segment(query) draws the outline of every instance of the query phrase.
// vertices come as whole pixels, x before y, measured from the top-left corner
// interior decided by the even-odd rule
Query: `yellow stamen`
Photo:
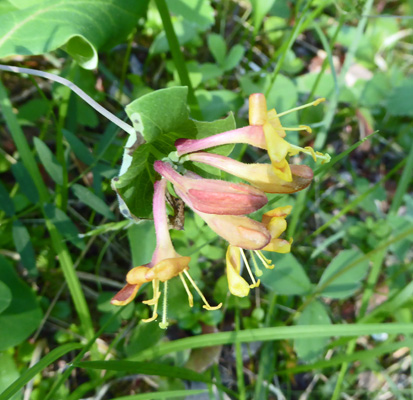
[[[155,305],[158,301],[161,294],[161,293],[159,290],[159,280],[155,279],[152,281],[153,291],[153,298],[148,300],[142,301],[143,304],[150,305]]]
[[[290,143],[290,148],[289,155],[295,155],[301,152],[311,156],[316,163],[317,159],[321,159],[323,164],[327,163],[331,160],[331,156],[327,153],[324,154],[320,152],[315,152],[313,148],[308,146],[304,148],[291,144]]]
[[[168,325],[169,325],[167,319],[167,297],[168,285],[168,281],[165,281],[164,284],[163,304],[162,317],[162,322],[158,324],[161,329],[167,329]]]
[[[241,255],[243,259],[245,266],[251,279],[253,283],[253,284],[248,286],[251,288],[255,288],[259,286],[260,284],[260,280],[256,281],[254,276],[252,273],[251,269],[247,260],[243,249],[241,247],[240,249]]]
[[[189,305],[192,309],[193,305],[193,296],[189,289],[189,288],[186,282],[184,277],[183,276],[181,272],[179,275],[179,276],[184,287],[188,296]]]
[[[147,319],[143,319],[142,322],[147,323],[155,320],[158,316],[157,311],[158,305],[158,301],[161,294],[159,290],[159,280],[155,279],[153,282],[153,287],[154,295],[152,300],[149,300],[142,303],[148,304],[148,302],[153,302],[154,300],[154,306],[153,313],[152,317]]]
[[[216,310],[222,307],[222,303],[214,307],[209,304],[199,288],[193,280],[192,278],[186,270],[183,270],[184,273],[195,289],[203,301],[204,303],[203,308],[204,308],[211,311],[212,310]]]
[[[316,106],[325,101],[326,99],[324,98],[320,98],[310,103],[297,107],[294,108],[278,114],[276,115],[279,117],[286,115],[292,112],[296,111],[312,106]]]
[[[297,127],[282,127],[282,129],[280,128],[273,128],[277,131],[299,131],[304,130],[308,132],[308,133],[312,133],[312,128],[306,125],[300,125]]]
[[[257,254],[258,257],[263,264],[266,269],[272,269],[275,267],[272,263],[271,260],[267,259],[262,253],[262,252],[258,250],[254,250],[255,254]]]
[[[257,261],[256,261],[254,252],[251,252],[251,257],[254,267],[254,269],[255,275],[259,277],[263,275],[263,273],[261,269],[259,267]]]

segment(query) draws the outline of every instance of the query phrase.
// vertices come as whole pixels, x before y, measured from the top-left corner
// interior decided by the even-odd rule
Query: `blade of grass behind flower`
[[[341,209],[339,213],[338,213],[309,236],[310,239],[318,235],[328,228],[328,227],[344,215],[353,209],[369,195],[377,189],[381,185],[385,182],[392,176],[401,168],[406,164],[406,158],[399,163],[387,174],[378,182],[369,189],[357,197],[345,207]]]
[[[83,345],[79,343],[69,343],[58,347],[54,349],[39,361],[32,367],[27,370],[2,393],[0,395],[0,400],[7,400],[9,399],[26,385],[30,380],[47,367],[54,362],[69,352],[83,347]]]
[[[57,255],[76,310],[78,314],[83,333],[87,339],[93,338],[94,332],[91,317],[79,280],[76,275],[71,257],[67,247],[62,237],[56,227],[46,215],[43,205],[47,203],[50,199],[50,195],[40,173],[39,169],[23,132],[12,109],[12,107],[5,88],[0,81],[0,101],[1,109],[10,132],[24,165],[31,176],[35,184],[39,194],[41,209],[45,219],[46,225],[51,237],[53,248]]]
[[[363,15],[360,19],[356,29],[356,34],[349,48],[344,62],[342,66],[340,74],[338,78],[338,90],[335,91],[329,100],[326,114],[321,129],[317,135],[313,148],[318,150],[324,147],[327,138],[327,134],[333,122],[338,104],[338,100],[341,90],[345,84],[345,77],[354,60],[356,52],[363,35],[371,9],[373,5],[373,0],[367,0],[364,5],[363,10]]]
[[[156,392],[140,394],[128,396],[117,397],[110,400],[154,400],[161,399],[163,400],[181,397],[186,399],[188,396],[192,396],[205,393],[208,391],[206,390],[201,389],[197,390],[178,390],[174,391]]]
[[[172,23],[168,7],[165,0],[155,0],[155,2],[162,20],[162,22],[170,49],[172,57],[180,79],[182,85],[188,86],[188,102],[191,109],[192,115],[195,119],[202,120],[203,118],[200,108],[191,83],[185,61],[176,35]]]
[[[167,354],[194,348],[201,348],[205,347],[238,343],[244,343],[264,341],[271,341],[287,339],[306,338],[312,338],[342,336],[347,337],[369,335],[377,333],[400,334],[408,334],[413,333],[413,323],[383,323],[379,324],[349,324],[327,325],[308,325],[275,327],[243,330],[239,332],[222,332],[191,337],[160,344],[154,348],[150,348],[129,359],[136,361],[149,359],[153,359]]]

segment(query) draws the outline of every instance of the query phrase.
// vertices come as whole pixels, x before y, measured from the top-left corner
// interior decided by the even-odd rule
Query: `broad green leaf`
[[[183,45],[195,38],[197,34],[196,26],[186,20],[181,21],[176,19],[173,23],[173,27],[180,45]],[[166,36],[165,31],[161,31],[156,37],[151,46],[149,50],[150,54],[155,54],[164,53],[169,51],[169,44]]]
[[[195,1],[193,0],[167,0],[167,4],[169,9],[173,14],[181,16],[184,20],[189,21],[193,24],[196,25],[199,30],[204,31],[214,24],[214,9],[212,8],[210,0]]]
[[[221,35],[214,33],[212,33],[208,35],[207,39],[208,47],[214,58],[217,63],[222,66],[224,64],[227,50],[227,48],[225,40]]]
[[[49,175],[53,180],[53,181],[59,185],[63,185],[63,169],[52,152],[49,148],[40,138],[34,137],[34,144],[39,157],[42,164]]]
[[[65,129],[63,129],[63,133],[70,146],[72,151],[76,155],[79,160],[88,165],[91,165],[94,161],[94,159],[91,153],[88,148],[84,145],[82,141],[77,138],[73,133]]]
[[[22,264],[27,269],[30,276],[35,276],[39,273],[36,268],[36,262],[34,249],[30,239],[30,235],[26,227],[20,221],[16,220],[13,222],[12,233],[13,239],[15,246],[16,250],[20,255]]]
[[[97,196],[84,186],[77,184],[72,185],[72,190],[75,196],[82,202],[100,214],[104,216],[109,219],[115,219],[114,215],[107,204],[103,200]]]
[[[4,186],[0,180],[0,209],[4,211],[6,215],[6,216],[10,217],[14,215],[15,211],[13,202],[11,199],[7,190]]]
[[[155,249],[156,244],[155,231],[153,221],[141,221],[137,224],[133,224],[127,231],[131,251],[132,255],[133,266],[137,266],[145,264],[149,262]]]
[[[12,300],[9,306],[0,315],[0,351],[19,344],[28,338],[35,330],[41,322],[42,314],[41,310],[37,303],[36,298],[29,286],[20,279],[14,269],[6,259],[0,256],[0,279],[10,290],[12,294]]]
[[[34,204],[35,204],[39,201],[39,197],[37,188],[33,181],[31,176],[22,162],[17,162],[11,166],[12,172],[16,180],[19,184],[19,188],[24,195]]]
[[[241,61],[245,53],[245,49],[242,45],[238,44],[233,47],[230,50],[222,66],[225,71],[227,71],[231,70],[237,66]]]
[[[124,39],[135,26],[139,18],[145,15],[148,0],[124,0],[120,2],[116,0],[95,0],[91,2],[83,0],[42,0],[27,8],[10,12],[0,15],[0,57],[18,54],[25,55],[43,54],[63,46],[70,55],[85,68],[92,69],[97,67],[98,57],[97,50],[104,47],[110,48]]]
[[[387,103],[387,110],[389,114],[396,116],[400,116],[413,117],[413,110],[411,106],[411,102],[413,97],[413,79],[406,79],[401,86],[395,88],[391,94],[388,98]]]
[[[165,330],[159,329],[159,325],[156,323],[145,323],[141,322],[134,330],[128,342],[125,352],[128,356],[134,355],[139,353],[159,342],[165,335]]]
[[[56,228],[65,239],[67,239],[80,249],[82,250],[85,248],[85,244],[82,238],[79,237],[79,232],[77,227],[67,215],[66,213],[52,204],[45,204],[44,209],[47,216],[49,218]]]
[[[299,358],[303,361],[309,362],[321,357],[328,342],[329,338],[308,338],[304,339],[295,339],[294,344],[295,349]],[[320,301],[315,300],[307,306],[303,312],[300,315],[297,321],[297,325],[325,325],[331,324],[331,322],[324,305],[319,302]]]
[[[0,314],[9,306],[12,300],[12,294],[10,290],[6,284],[4,282],[0,281]]]
[[[214,90],[210,91],[202,90],[197,90],[196,93],[197,98],[204,117],[207,121],[215,120],[222,117],[231,111],[235,112],[242,106],[244,102],[240,95],[232,91],[226,90]]]
[[[118,195],[121,211],[124,216],[133,220],[150,217],[152,212],[153,184],[155,180],[154,162],[165,157],[176,150],[173,143],[179,138],[200,138],[235,128],[234,120],[232,116],[222,121],[217,121],[207,124],[190,119],[187,104],[187,87],[173,87],[150,93],[134,101],[126,107],[126,111],[133,124],[136,131],[141,132],[146,142],[141,144],[136,135],[131,135],[126,144],[119,176],[112,180],[112,186]]]
[[[84,345],[77,343],[69,343],[61,346],[52,350],[32,367],[27,370],[16,380],[2,393],[0,395],[0,400],[7,400],[21,389],[33,378],[51,364],[67,353],[80,348],[84,347]]]
[[[0,352],[0,393],[4,392],[11,384],[19,378],[19,372],[15,363],[14,358],[11,353],[4,352]],[[18,400],[22,398],[22,393],[15,393],[12,398],[11,396],[7,397],[12,400]],[[0,398],[2,395],[0,394]]]
[[[257,32],[260,27],[263,20],[276,1],[277,0],[250,0],[252,7],[253,13],[253,17],[255,32]]]
[[[118,371],[143,374],[148,375],[160,376],[183,379],[194,381],[209,383],[211,382],[210,378],[205,375],[195,372],[186,368],[151,362],[118,361],[111,361],[99,361],[79,362],[74,365],[82,368],[93,369]]]
[[[368,261],[365,260],[353,266],[352,265],[358,258],[362,257],[362,253],[358,250],[343,250],[332,260],[322,275],[316,290],[321,290],[321,295],[325,297],[340,299],[343,299],[349,297],[361,286],[361,282],[366,275],[369,265]]]
[[[263,274],[260,279],[264,285],[272,290],[277,294],[286,295],[304,295],[310,292],[312,285],[302,266],[293,255],[289,253],[284,255],[280,255],[275,253],[265,252],[266,257],[270,258],[275,266],[275,268],[271,270],[265,270],[263,267]]]

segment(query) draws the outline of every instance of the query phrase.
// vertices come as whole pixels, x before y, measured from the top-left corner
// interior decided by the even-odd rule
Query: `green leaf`
[[[72,151],[76,155],[79,160],[88,165],[91,165],[94,161],[94,159],[91,153],[87,147],[71,132],[65,129],[63,129],[63,133],[70,146]]]
[[[260,27],[262,22],[264,18],[270,10],[276,1],[277,0],[250,0],[251,2],[253,13],[254,29],[256,33]]]
[[[53,181],[59,185],[63,185],[63,169],[52,152],[49,148],[40,138],[34,137],[34,144],[37,152],[39,156],[40,160],[48,174],[53,180]]]
[[[71,242],[77,247],[82,250],[85,248],[85,244],[82,238],[79,237],[79,230],[66,213],[52,204],[45,204],[44,209],[47,216],[51,221],[63,237],[67,239]]]
[[[72,187],[72,190],[75,196],[85,204],[100,214],[104,216],[109,219],[115,219],[114,215],[107,204],[100,198],[95,195],[92,191],[83,186],[75,183]]]
[[[176,19],[173,23],[173,27],[180,45],[184,45],[185,44],[193,39],[197,36],[197,29],[193,24],[186,20],[181,21]],[[169,45],[165,31],[161,31],[156,37],[151,46],[148,53],[155,55],[156,54],[165,53],[170,50]]]
[[[181,16],[184,20],[189,21],[193,24],[196,25],[199,30],[204,31],[214,24],[214,10],[211,5],[209,0],[196,1],[190,0],[167,0],[167,4],[169,9],[173,14]]]
[[[116,0],[95,0],[91,2],[83,0],[42,0],[27,8],[13,11],[0,15],[0,57],[18,54],[23,55],[43,54],[65,45],[65,50],[80,64],[85,68],[92,69],[97,67],[98,57],[97,50],[103,47],[110,48],[124,39],[136,25],[139,18],[145,15],[148,2],[147,0],[124,0],[120,2]]]
[[[348,298],[361,286],[361,282],[367,272],[369,265],[367,260],[362,261],[350,269],[345,267],[352,265],[350,264],[363,255],[359,250],[344,250],[337,255],[327,267],[322,275],[316,290],[321,290],[320,294],[325,297],[340,299]]]
[[[7,309],[10,304],[12,300],[12,294],[10,290],[6,284],[1,281],[0,282],[0,314],[6,309]]]
[[[127,232],[131,250],[132,254],[132,261],[134,266],[142,265],[148,263],[151,259],[153,253],[155,249],[156,243],[155,231],[153,221],[141,221],[137,224],[134,224],[129,228]]]
[[[38,191],[29,173],[26,168],[22,162],[17,162],[11,166],[12,172],[16,180],[19,184],[19,188],[26,197],[35,205],[39,200],[39,196]]]
[[[217,63],[218,64],[222,66],[226,60],[225,61],[225,57],[227,52],[227,48],[225,40],[221,35],[213,33],[209,34],[207,39],[208,47],[214,58]]]
[[[39,361],[32,367],[27,370],[15,381],[2,393],[0,395],[0,400],[5,400],[9,399],[16,393],[21,389],[33,378],[42,371],[48,366],[57,360],[64,355],[74,350],[84,347],[84,345],[77,343],[69,343],[54,349]]]
[[[13,239],[15,246],[16,250],[20,255],[22,263],[27,270],[30,276],[36,276],[38,273],[36,266],[35,252],[34,251],[33,246],[30,240],[30,235],[27,229],[20,221],[17,220],[13,222],[12,233]]]
[[[12,355],[6,352],[2,352],[4,353],[0,353],[0,393],[3,393],[6,388],[17,379],[18,379],[20,375]],[[20,400],[22,397],[22,393],[17,393],[12,397],[8,397],[14,400]]]
[[[399,116],[413,116],[413,109],[411,106],[411,101],[413,97],[413,79],[406,79],[401,86],[395,88],[389,97],[387,101],[387,110],[390,115]]]
[[[280,255],[275,253],[265,252],[266,257],[270,258],[275,266],[275,268],[271,270],[264,270],[261,280],[264,285],[272,290],[277,294],[284,295],[304,295],[309,293],[312,287],[311,283],[302,266],[292,254],[290,253],[284,255]]]
[[[222,117],[231,111],[235,112],[242,106],[244,101],[239,94],[232,91],[226,90],[214,90],[210,91],[202,90],[196,90],[196,96],[200,105],[204,118],[209,121],[217,119]]]
[[[4,211],[6,215],[6,216],[10,217],[14,215],[15,211],[13,202],[11,199],[7,190],[4,186],[0,180],[0,209]]]
[[[111,400],[156,400],[160,399],[160,400],[176,398],[183,398],[187,399],[189,395],[192,396],[208,392],[207,390],[199,389],[193,390],[189,390],[160,391],[127,396],[117,397]]]
[[[325,348],[328,342],[328,338],[308,338],[304,339],[295,339],[294,346],[298,356],[302,361],[311,362],[322,356]],[[332,323],[323,304],[316,300],[307,306],[303,312],[300,315],[297,321],[297,325],[327,325]]]
[[[123,215],[135,221],[140,218],[149,218],[152,213],[153,184],[155,180],[155,172],[152,167],[155,160],[166,157],[175,150],[174,143],[179,138],[200,138],[235,128],[234,120],[232,116],[222,121],[216,121],[208,124],[196,121],[190,120],[187,104],[187,87],[173,87],[150,93],[134,101],[126,107],[126,111],[133,124],[136,131],[141,132],[147,143],[141,144],[136,135],[131,135],[126,144],[119,176],[112,180],[112,186],[119,196],[120,209]]]
[[[9,306],[0,315],[0,351],[21,343],[31,335],[41,322],[42,314],[41,310],[37,303],[36,298],[32,291],[24,282],[20,280],[14,269],[4,257],[0,256],[0,281],[7,285],[12,294],[12,300]]]
[[[224,64],[223,65],[223,69],[226,71],[232,70],[234,68],[240,63],[245,53],[245,49],[242,45],[238,44],[231,48],[231,49],[225,60]]]

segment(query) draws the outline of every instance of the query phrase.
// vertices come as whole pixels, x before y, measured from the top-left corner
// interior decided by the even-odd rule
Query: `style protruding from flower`
[[[189,268],[190,257],[182,256],[177,253],[173,246],[169,232],[168,220],[165,199],[167,183],[167,179],[162,179],[154,183],[153,213],[156,237],[156,247],[151,262],[145,265],[136,267],[129,271],[126,278],[127,283],[123,289],[115,295],[111,302],[115,305],[125,305],[134,299],[141,285],[148,282],[152,282],[153,290],[153,298],[142,303],[154,306],[152,317],[142,322],[149,322],[157,319],[158,303],[161,295],[160,286],[161,281],[163,284],[163,308],[162,321],[159,327],[164,328],[168,327],[167,316],[167,301],[168,281],[178,275],[188,295],[189,305],[193,307],[193,297],[186,282],[185,277],[189,280],[204,302],[204,308],[211,310],[219,308],[222,304],[215,307],[210,306],[200,290],[188,272]]]
[[[308,170],[302,166],[297,166],[292,170],[292,165],[288,164],[286,157],[295,155],[301,152],[311,155],[314,160],[320,159],[322,163],[329,162],[331,156],[314,151],[310,146],[302,148],[292,144],[285,140],[286,132],[291,130],[298,131],[303,130],[311,132],[311,128],[305,125],[289,128],[282,126],[280,119],[283,115],[311,106],[316,106],[326,99],[321,98],[303,106],[278,114],[275,109],[267,110],[267,106],[265,96],[259,92],[249,97],[249,126],[225,132],[202,139],[180,139],[175,142],[178,156],[181,156],[218,146],[228,144],[243,143],[267,150],[271,162],[272,170],[267,167],[257,167],[261,164],[251,164],[249,168],[243,167],[242,175],[248,175],[247,170],[259,170],[260,176],[267,175],[265,181],[273,182],[276,176],[281,181],[294,183],[291,186],[301,190],[299,187],[305,184],[296,185],[297,177],[303,177],[311,182]],[[235,164],[225,166],[232,171],[227,171],[232,174],[235,169]],[[274,193],[270,185],[266,184],[260,188],[265,187],[268,192]],[[213,160],[222,164],[223,160]],[[190,159],[188,155],[183,161]]]

